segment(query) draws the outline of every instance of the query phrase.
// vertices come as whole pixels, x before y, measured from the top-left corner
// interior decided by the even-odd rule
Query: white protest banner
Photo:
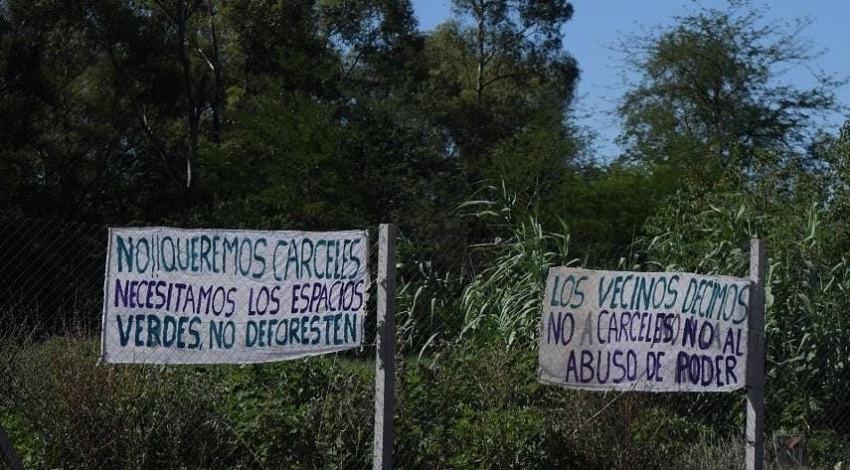
[[[268,362],[326,353],[358,347],[363,342],[363,324],[370,282],[368,269],[369,241],[366,231],[316,232],[216,230],[190,230],[171,228],[114,228],[110,230],[104,293],[102,344],[102,360],[113,363],[188,363],[192,364]]]
[[[601,271],[556,267],[550,269],[544,294],[539,357],[539,377],[542,382],[589,390],[674,391],[729,391],[743,388],[746,380],[747,348],[747,324],[751,284],[749,280],[725,276],[707,276],[683,273],[649,273]]]

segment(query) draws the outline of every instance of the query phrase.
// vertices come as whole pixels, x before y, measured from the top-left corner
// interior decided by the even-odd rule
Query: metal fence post
[[[374,470],[393,469],[393,433],[395,352],[395,307],[396,255],[395,251],[397,226],[389,224],[381,224],[379,230],[379,248],[376,355],[374,442]]]
[[[764,396],[765,374],[765,342],[764,337],[765,329],[764,325],[765,303],[764,268],[765,259],[764,242],[760,239],[753,239],[750,245],[750,277],[752,284],[750,295],[750,312],[748,318],[747,403],[746,439],[746,470],[764,470]]]

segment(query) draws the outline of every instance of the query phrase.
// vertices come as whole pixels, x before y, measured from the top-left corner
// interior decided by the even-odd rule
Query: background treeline
[[[832,469],[849,460],[850,319],[845,315],[850,287],[850,127],[821,129],[819,116],[846,110],[833,93],[844,81],[831,76],[814,77],[810,87],[788,82],[781,71],[817,62],[799,24],[772,23],[746,1],[732,0],[725,9],[696,9],[670,26],[621,40],[624,66],[638,77],[620,100],[620,157],[605,161],[596,158],[591,129],[582,129],[572,112],[581,74],[562,33],[572,19],[574,6],[563,0],[453,0],[454,18],[429,32],[419,31],[409,0],[0,0],[0,280],[5,287],[32,281],[45,289],[32,297],[4,287],[0,309],[14,328],[0,331],[0,418],[33,466],[79,468],[361,468],[370,466],[371,368],[358,356],[242,368],[94,368],[105,225],[129,224],[324,230],[394,222],[401,227],[398,304],[399,379],[396,455],[399,468],[713,468],[735,468],[740,463],[744,415],[742,395],[606,395],[569,392],[536,384],[536,340],[543,273],[554,263],[598,268],[747,275],[750,238],[767,240],[767,431],[807,432],[812,467]],[[66,316],[87,325],[85,338],[32,336],[21,310],[50,332],[66,329]]]
[[[484,181],[506,179],[529,195],[560,202],[563,184],[581,145],[565,117],[577,83],[578,67],[562,46],[560,28],[573,14],[566,2],[458,2],[458,18],[427,34],[418,30],[410,2],[390,0],[317,1],[293,0],[168,0],[108,1],[4,1],[0,3],[2,144],[2,212],[115,224],[164,222],[218,226],[334,228],[394,221],[422,233],[454,231],[449,214]]]
[[[678,191],[712,194],[746,190],[776,173],[788,196],[836,205],[840,200],[840,129],[818,129],[811,117],[840,108],[832,92],[840,82],[821,76],[810,89],[782,82],[781,70],[817,59],[798,28],[767,22],[745,2],[733,1],[726,10],[697,11],[666,29],[622,40],[622,58],[639,81],[626,90],[620,105],[622,157],[610,162],[595,158],[591,130],[580,128],[571,111],[581,72],[561,34],[574,14],[572,5],[562,0],[454,0],[454,18],[428,32],[420,32],[409,0],[168,0],[28,1],[2,0],[0,12],[0,213],[119,225],[163,223],[225,227],[325,229],[396,222],[407,234],[431,238],[491,235],[474,223],[459,221],[457,207],[486,188],[503,186],[552,229],[567,220],[576,245],[602,244],[623,247],[647,232],[646,219],[664,213],[665,206]],[[800,185],[796,180],[829,177],[828,184]]]

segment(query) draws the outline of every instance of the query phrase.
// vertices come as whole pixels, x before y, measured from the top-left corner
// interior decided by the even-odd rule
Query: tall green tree
[[[713,182],[727,167],[751,172],[757,165],[759,156],[778,155],[758,149],[782,151],[802,148],[813,135],[815,114],[838,108],[833,91],[839,82],[828,76],[815,77],[816,85],[806,88],[783,82],[781,74],[787,68],[807,63],[818,56],[801,36],[806,23],[798,22],[790,26],[765,21],[762,13],[745,0],[730,0],[727,9],[702,9],[678,19],[673,26],[647,36],[627,39],[624,48],[629,64],[641,77],[638,85],[626,94],[619,109],[624,123],[621,142],[626,145],[628,158],[636,162],[653,166],[659,173],[669,169],[671,179]]]
[[[431,125],[421,110],[428,70],[421,58],[424,39],[417,29],[410,2],[394,0],[320,1],[271,0],[263,2],[229,3],[226,13],[237,36],[230,72],[236,76],[227,92],[227,109],[232,120],[225,125],[221,147],[206,146],[204,162],[213,170],[208,186],[213,216],[229,224],[241,216],[260,224],[330,228],[392,220],[424,228],[444,219],[435,215],[436,209],[457,206],[450,187],[455,168],[441,153]]]
[[[4,29],[0,43],[0,119],[4,123],[0,132],[0,161],[4,182],[5,202],[16,211],[71,218],[84,218],[92,215],[91,206],[113,175],[115,157],[132,145],[133,137],[124,137],[127,124],[119,99],[110,85],[103,83],[104,55],[97,33],[98,27],[96,8],[88,2],[30,2],[11,1],[0,4],[0,28]]]
[[[411,2],[396,0],[363,0],[356,2],[327,1],[326,17],[340,49],[346,51],[343,60],[344,71],[341,86],[343,98],[339,108],[345,129],[345,154],[341,157],[349,164],[344,186],[351,188],[350,196],[372,223],[390,220],[400,224],[408,236],[421,237],[463,233],[451,213],[469,192],[461,179],[457,160],[449,157],[443,152],[441,136],[426,110],[432,98],[428,93],[429,65],[424,59],[426,38],[418,30]]]
[[[537,177],[556,176],[575,151],[576,140],[565,116],[572,101],[579,74],[576,62],[564,49],[561,29],[573,16],[572,4],[562,0],[457,0],[453,3],[454,19],[438,27],[427,40],[427,56],[431,68],[429,90],[432,99],[429,111],[444,133],[444,151],[460,160],[471,181],[489,179],[497,185],[500,178],[511,180],[513,189],[522,190]]]
[[[133,2],[110,0],[94,2],[4,2],[0,11],[4,33],[1,56],[4,81],[0,97],[3,103],[5,131],[2,160],[15,180],[14,206],[27,213],[85,219],[158,220],[190,207],[189,197],[197,171],[197,149],[206,123],[212,121],[213,141],[221,104],[218,97],[220,62],[210,34],[216,30],[211,1]]]

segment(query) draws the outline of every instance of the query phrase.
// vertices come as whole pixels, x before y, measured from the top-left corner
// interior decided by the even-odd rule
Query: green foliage
[[[446,135],[446,150],[459,159],[470,183],[475,184],[486,178],[490,185],[505,180],[516,192],[529,190],[533,194],[541,194],[565,167],[581,144],[573,129],[565,123],[564,114],[571,104],[579,73],[575,60],[562,49],[560,29],[572,16],[572,5],[562,0],[533,1],[464,0],[454,2],[455,19],[440,26],[426,39],[425,55],[430,71],[426,91],[431,100],[425,110],[433,118],[438,130]]]
[[[535,345],[539,336],[540,308],[543,296],[542,289],[549,267],[572,264],[576,261],[569,259],[569,232],[566,224],[562,224],[562,231],[558,233],[545,232],[535,215],[523,208],[522,203],[503,186],[500,190],[489,188],[496,200],[479,200],[467,202],[465,206],[487,225],[495,235],[494,241],[477,245],[487,263],[465,288],[461,302],[464,319],[460,339],[472,341],[476,338],[485,338],[495,335],[503,340],[507,348],[519,347],[526,350]]]
[[[768,396],[768,428],[783,427],[797,430],[844,429],[844,425],[831,417],[843,416],[845,405],[843,384],[849,379],[846,360],[848,353],[843,335],[848,327],[845,317],[836,313],[842,310],[850,283],[850,268],[841,254],[837,259],[834,249],[848,246],[845,233],[838,223],[832,231],[834,202],[825,202],[823,193],[829,185],[822,175],[801,172],[790,175],[781,167],[741,190],[727,193],[708,193],[683,190],[647,223],[647,236],[641,242],[648,269],[675,270],[747,276],[749,238],[764,238],[767,249],[767,379],[771,392]],[[822,183],[812,185],[812,177]]]
[[[725,468],[743,461],[743,443],[694,418],[700,413],[682,414],[668,408],[669,395],[627,393],[605,394],[562,389],[538,384],[535,378],[537,359],[534,350],[507,350],[500,339],[447,344],[418,359],[407,359],[400,362],[396,452],[398,468],[563,468],[588,469],[631,468],[636,469]],[[702,462],[702,466],[689,466],[688,462]]]
[[[236,440],[246,451],[246,468],[367,468],[371,461],[372,428],[371,423],[374,417],[372,372],[374,366],[369,362],[316,358],[309,361],[294,361],[271,365],[229,366],[219,374],[222,398],[216,406],[216,412],[224,416],[231,425]]]
[[[767,246],[768,428],[807,432],[812,466],[830,468],[847,460],[850,323],[845,314],[850,283],[850,130],[835,137],[816,134],[812,113],[835,109],[835,79],[826,76],[812,90],[781,83],[780,68],[815,58],[798,35],[805,23],[786,27],[767,22],[745,0],[695,12],[656,34],[627,39],[630,60],[643,79],[624,96],[622,140],[629,154],[616,164],[576,163],[588,146],[569,114],[580,70],[563,46],[561,29],[574,15],[566,0],[455,0],[455,18],[427,34],[418,31],[409,0],[164,0],[81,2],[0,0],[0,214],[121,223],[325,230],[391,221],[401,226],[398,314],[400,363],[396,465],[407,468],[735,468],[743,416],[740,395],[601,395],[538,386],[535,377],[541,291],[548,267],[582,262],[585,267],[678,271],[747,276],[749,239],[763,237]],[[5,301],[0,337],[0,423],[10,431],[28,466],[41,468],[366,468],[371,464],[372,362],[355,355],[249,367],[94,367],[96,343],[69,337],[44,338],[43,316],[19,321],[17,311],[33,305]],[[9,250],[3,275],[14,280],[28,267],[9,261],[18,258],[50,267],[57,282],[41,278],[42,292],[61,293],[78,268],[41,242],[55,235],[51,229],[37,235],[19,231],[14,237],[37,247]],[[96,317],[84,299],[51,311],[51,328],[78,321],[84,331]],[[86,249],[101,235],[67,234]],[[98,284],[98,279],[78,277],[69,290]],[[498,183],[468,200],[475,188]]]
[[[4,340],[1,345],[0,377],[4,399],[0,400],[0,423],[6,428],[28,468],[123,468],[134,469],[167,468],[195,469],[238,468],[367,468],[371,461],[373,404],[372,373],[374,365],[367,361],[330,360],[294,361],[275,365],[219,367],[96,366],[98,342],[59,336],[44,343],[27,345]]]
[[[368,468],[371,464],[374,362],[357,358],[319,358],[275,364],[205,367],[95,366],[97,341],[58,337],[43,344],[4,344],[2,351],[10,366],[0,368],[4,397],[0,402],[0,422],[8,431],[26,465],[37,468],[352,468]],[[507,351],[501,341],[445,344],[420,359],[400,358],[398,372],[395,456],[396,468],[553,468],[596,469],[611,468],[617,460],[649,463],[654,455],[636,447],[614,454],[620,443],[609,436],[607,426],[622,422],[618,406],[598,415],[606,400],[592,394],[566,394],[555,388],[542,386],[535,381],[536,355],[533,351]]]
[[[657,181],[654,175],[641,168],[614,163],[605,168],[600,168],[593,165],[586,165],[564,179],[556,193],[559,200],[547,208],[548,214],[558,214],[570,222],[573,250],[584,258],[593,262],[600,268],[613,268],[617,266],[617,258],[623,255],[641,231],[646,220],[653,213],[660,202],[657,198]]]
[[[808,90],[781,82],[781,71],[795,65],[807,63],[817,56],[800,37],[805,21],[789,27],[778,23],[765,23],[762,13],[745,0],[732,0],[726,9],[701,9],[678,19],[674,25],[643,37],[629,37],[623,43],[623,49],[632,68],[642,75],[641,82],[626,94],[620,109],[625,124],[620,140],[629,147],[630,159],[671,173],[666,179],[714,181],[727,167],[752,171],[757,162],[766,156],[764,149],[798,149],[806,144],[811,135],[812,114],[837,109],[833,90],[842,82],[830,77],[818,77],[818,84]]]
[[[400,275],[398,281],[399,287],[396,295],[397,343],[401,352],[405,354],[416,353],[423,353],[426,348],[442,342],[455,340],[463,328],[463,318],[458,314],[462,292],[468,280],[464,267],[448,268],[443,269],[443,264],[432,259],[420,259],[423,253],[416,251],[410,239],[402,238],[399,248],[399,259],[403,261],[397,264]],[[463,252],[453,253],[456,261]]]
[[[422,108],[430,98],[424,92],[429,70],[423,58],[424,39],[417,30],[409,1],[366,0],[355,2],[268,0],[256,2],[234,1],[148,0],[139,2],[114,1],[67,5],[61,2],[6,2],[0,10],[0,117],[5,124],[0,131],[0,184],[0,213],[33,214],[76,220],[199,225],[322,228],[359,225],[392,219],[411,225],[411,230],[433,230],[425,220],[440,218],[443,207],[454,207],[465,193],[454,164],[444,158],[445,144]]]
[[[417,360],[404,360],[400,373],[400,393],[404,398],[399,404],[396,433],[397,464],[399,468],[475,468],[496,469],[519,468],[589,468],[581,446],[568,433],[563,419],[570,415],[570,409],[551,402],[535,379],[536,356],[532,351],[507,352],[498,340],[488,344],[454,343],[436,351],[434,355]]]
[[[688,468],[710,470],[739,470],[745,466],[744,459],[745,452],[744,443],[741,439],[734,437],[719,437],[709,432],[704,432],[691,442],[685,443],[682,451],[674,454],[667,463],[667,468],[672,469]]]
[[[805,459],[806,467],[813,468],[821,468],[833,470],[844,470],[850,461],[850,444],[846,435],[840,435],[833,430],[824,430],[806,434],[806,457]]]
[[[689,272],[746,276],[749,260],[749,240],[759,235],[751,225],[750,215],[742,194],[697,194],[699,190],[691,191],[681,190],[647,222],[645,228],[646,238],[644,242],[648,259],[646,263],[649,270]]]
[[[139,369],[92,367],[97,358],[97,343],[67,338],[56,338],[45,343],[12,351],[11,370],[6,370],[12,400],[3,402],[0,414],[15,424],[13,440],[26,443],[21,449],[23,459],[35,468],[230,468],[225,463],[235,450],[227,427],[209,411],[217,398],[208,381],[210,375],[202,370],[161,369],[150,367]]]
[[[339,204],[330,204],[330,191],[343,185],[347,167],[333,158],[340,144],[340,130],[331,123],[331,109],[296,93],[282,93],[276,96],[257,96],[242,100],[234,112],[240,123],[224,132],[225,142],[218,146],[205,146],[202,156],[201,165],[207,175],[205,184],[210,196],[207,226],[248,226],[258,228],[338,228],[351,226],[357,214]],[[246,187],[245,182],[248,178],[253,181]]]

